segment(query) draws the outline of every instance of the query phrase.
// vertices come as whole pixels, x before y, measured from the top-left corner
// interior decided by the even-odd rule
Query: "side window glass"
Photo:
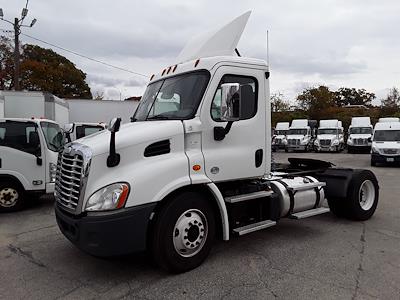
[[[0,124],[0,145],[3,146],[12,148],[35,155],[40,154],[40,143],[38,134],[38,130],[36,124],[27,122],[4,122]]]
[[[257,111],[257,102],[258,86],[257,82],[255,78],[251,77],[232,75],[225,75],[221,80],[215,93],[211,106],[211,115],[213,120],[217,121],[221,121],[220,117],[221,95],[221,90],[220,85],[226,83],[239,83],[241,87],[241,116],[240,120],[245,120],[254,117]]]

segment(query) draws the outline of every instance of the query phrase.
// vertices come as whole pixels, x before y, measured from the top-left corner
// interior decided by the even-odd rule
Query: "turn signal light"
[[[191,168],[195,171],[200,171],[201,170],[201,166],[196,164],[197,165],[195,165]]]

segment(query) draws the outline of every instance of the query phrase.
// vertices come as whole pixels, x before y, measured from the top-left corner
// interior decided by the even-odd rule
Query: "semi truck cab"
[[[312,150],[313,146],[314,136],[314,129],[311,125],[314,123],[306,119],[296,119],[291,121],[292,122],[287,135],[287,151],[292,150],[298,150],[307,151]]]
[[[332,120],[320,120],[320,124],[318,129],[318,133],[315,142],[316,151],[328,151],[332,152],[333,151],[338,152],[344,150],[344,137],[342,123],[341,121],[334,119]]]
[[[59,126],[56,122],[45,119],[18,119],[8,118],[6,119],[0,119],[0,212],[5,212],[17,210],[23,207],[25,200],[31,195],[53,194],[54,190],[58,152],[64,143],[62,133]]]
[[[120,118],[113,118],[107,130],[66,145],[59,156],[55,192],[56,201],[55,210],[58,226],[67,239],[84,251],[97,256],[111,256],[147,250],[159,266],[171,272],[184,272],[197,267],[205,260],[216,238],[227,240],[276,225],[282,217],[297,220],[332,211],[336,214],[359,220],[366,220],[372,216],[377,205],[379,190],[376,178],[372,172],[365,170],[335,169],[327,162],[303,159],[291,159],[288,164],[271,167],[271,120],[269,96],[269,70],[266,61],[235,56],[235,49],[250,13],[246,13],[208,36],[194,39],[183,49],[176,62],[152,76],[131,123],[120,125]]]
[[[289,131],[289,122],[278,122],[275,127],[274,132],[272,143],[272,150],[275,151],[278,149],[287,149],[287,135]]]
[[[370,117],[353,117],[350,125],[348,131],[347,147],[349,154],[357,150],[371,150],[372,140],[371,142],[373,128],[371,122]]]

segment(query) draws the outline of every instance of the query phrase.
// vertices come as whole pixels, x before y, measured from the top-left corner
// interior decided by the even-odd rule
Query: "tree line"
[[[92,99],[92,94],[90,88],[86,81],[86,74],[75,66],[70,60],[50,49],[46,49],[36,45],[26,44],[21,47],[20,80],[20,84],[22,89],[30,91],[46,91],[62,98],[77,98]],[[10,39],[4,36],[0,36],[0,90],[12,90],[15,84],[13,75],[14,73],[13,47]]]

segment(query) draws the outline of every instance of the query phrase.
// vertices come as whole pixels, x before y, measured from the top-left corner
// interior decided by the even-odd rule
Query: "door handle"
[[[263,149],[258,149],[257,151],[256,149],[255,156],[255,164],[256,168],[260,167],[262,165],[263,157]]]

